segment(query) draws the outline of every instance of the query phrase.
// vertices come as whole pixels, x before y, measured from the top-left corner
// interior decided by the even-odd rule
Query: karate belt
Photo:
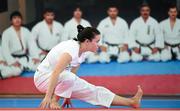
[[[38,49],[39,48],[44,51],[48,53],[50,50],[44,49],[41,47],[37,39],[36,41]]]
[[[177,56],[177,54],[173,52],[172,48],[178,47],[178,48],[180,52],[180,43],[176,44],[173,44],[173,45],[166,42],[165,41],[165,45],[172,47],[171,49],[172,59],[175,59]]]
[[[120,49],[118,48],[119,44],[115,44],[107,42],[104,43],[111,47],[117,47],[118,49],[118,53],[120,53]]]
[[[175,48],[173,47],[179,47],[180,45],[180,43],[176,44],[173,44],[173,45],[166,42],[165,41],[165,45]]]
[[[107,45],[115,47],[116,45],[116,47],[120,45],[118,44],[114,44],[107,42],[104,43],[107,44]]]
[[[136,43],[143,47],[147,47],[151,49],[152,51],[152,48],[150,46],[155,43],[155,40],[148,44],[141,43],[137,40],[136,39]]]
[[[11,54],[13,57],[20,58],[26,57],[27,61],[29,61],[29,56],[28,58],[27,54],[22,54],[18,55],[14,54]]]

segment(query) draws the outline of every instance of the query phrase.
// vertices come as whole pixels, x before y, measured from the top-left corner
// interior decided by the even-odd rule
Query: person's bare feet
[[[58,109],[61,109],[60,105],[57,103],[59,102],[53,101],[50,103],[50,109],[56,109],[54,110]]]
[[[134,97],[132,97],[133,102],[132,105],[133,108],[139,108],[140,106],[141,101],[143,94],[143,92],[140,86],[138,84],[137,88],[138,86],[138,90]]]

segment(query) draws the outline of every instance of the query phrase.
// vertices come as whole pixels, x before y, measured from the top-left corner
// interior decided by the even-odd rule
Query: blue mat
[[[81,76],[119,76],[136,75],[150,75],[148,74],[154,75],[171,74],[180,74],[180,61],[161,62],[149,62],[146,61],[142,62],[138,62],[136,63],[132,62],[123,64],[120,64],[116,62],[112,62],[108,64],[102,64],[98,63],[92,64],[82,64],[78,72],[78,75]],[[23,72],[22,76],[25,77],[32,77],[34,74],[34,72]]]
[[[0,101],[0,108],[37,108],[39,105],[41,101],[41,99],[33,98],[29,99],[25,99],[13,98],[14,99],[8,98],[10,99],[5,98],[1,98]],[[163,99],[146,99],[142,100],[142,108],[180,108],[180,100]],[[99,108],[99,106],[95,106],[84,102],[79,100],[72,100],[72,103],[75,108]],[[126,107],[120,106],[116,106],[114,107],[114,106],[110,108],[124,108]],[[63,101],[59,102],[62,103],[62,102]]]

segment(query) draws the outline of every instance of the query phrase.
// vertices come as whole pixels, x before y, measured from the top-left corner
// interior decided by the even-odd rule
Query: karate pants
[[[100,86],[96,86],[91,84],[84,80],[80,78],[76,75],[69,71],[64,71],[59,75],[58,82],[55,88],[54,93],[55,94],[58,96],[66,98],[72,98],[81,100],[89,103],[94,105],[98,105],[108,107],[110,107],[113,100],[115,96],[116,95],[109,90],[105,88]],[[47,74],[44,73],[39,71],[36,71],[34,78],[35,85],[39,91],[45,93],[47,92],[48,84],[50,79],[51,73]]]

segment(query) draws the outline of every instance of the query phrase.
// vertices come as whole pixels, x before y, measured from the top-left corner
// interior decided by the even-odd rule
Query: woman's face
[[[93,52],[97,52],[97,51],[99,47],[98,43],[100,40],[100,35],[95,35],[95,38],[91,40],[93,41],[89,41],[89,39],[86,45],[87,45],[87,50]]]
[[[11,24],[12,22],[12,25],[17,27],[22,25],[22,18],[18,16],[14,16],[12,19]]]

